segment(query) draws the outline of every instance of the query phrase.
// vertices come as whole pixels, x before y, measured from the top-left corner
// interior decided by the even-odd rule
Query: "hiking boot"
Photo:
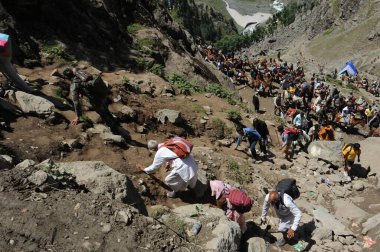
[[[168,192],[167,195],[168,198],[173,198],[177,197],[177,193],[174,191],[170,191],[172,192]]]
[[[283,238],[279,239],[281,240],[276,241],[276,245],[280,247],[284,246],[286,244],[286,240]]]

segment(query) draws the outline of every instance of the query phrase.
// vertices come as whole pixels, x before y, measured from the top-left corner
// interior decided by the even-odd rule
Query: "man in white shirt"
[[[197,180],[197,166],[195,160],[191,154],[184,158],[183,159],[179,158],[177,154],[168,148],[157,143],[157,141],[151,140],[148,143],[148,148],[151,152],[156,151],[156,153],[152,164],[145,168],[141,165],[138,164],[137,167],[141,169],[148,174],[152,173],[161,167],[161,165],[165,162],[169,165],[171,170],[165,179],[165,184],[167,184],[173,191],[167,193],[167,197],[173,198],[177,196],[177,192],[186,190],[188,186],[193,189],[195,187]]]
[[[294,237],[294,233],[297,229],[299,225],[302,215],[301,211],[299,209],[295,204],[292,198],[288,194],[284,193],[283,195],[282,202],[281,201],[279,193],[275,191],[272,191],[267,194],[264,201],[261,218],[262,223],[266,223],[266,218],[269,206],[273,206],[280,221],[278,230],[283,233],[283,238],[277,242],[277,246],[282,246],[286,244],[287,240]]]

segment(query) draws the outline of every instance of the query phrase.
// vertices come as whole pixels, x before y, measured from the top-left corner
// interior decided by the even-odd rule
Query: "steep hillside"
[[[261,50],[269,50],[273,55],[280,51],[293,60],[299,60],[306,63],[308,68],[313,71],[317,71],[318,65],[324,66],[327,71],[331,71],[344,65],[347,60],[352,59],[359,69],[373,75],[379,75],[378,69],[380,62],[379,56],[380,42],[380,2],[375,0],[353,1],[338,0],[330,1],[321,0],[323,1],[297,1],[299,10],[293,23],[287,27],[281,26],[270,36],[258,46],[251,47],[253,52],[257,52]]]

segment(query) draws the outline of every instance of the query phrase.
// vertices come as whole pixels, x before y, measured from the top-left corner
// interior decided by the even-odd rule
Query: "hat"
[[[218,180],[211,180],[210,183],[211,192],[211,196],[215,196],[217,200],[221,197],[222,193],[224,193],[232,187],[228,184],[226,184],[222,181]]]

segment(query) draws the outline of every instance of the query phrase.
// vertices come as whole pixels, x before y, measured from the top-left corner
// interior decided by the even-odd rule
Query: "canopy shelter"
[[[359,73],[358,72],[352,61],[348,61],[345,66],[346,67],[343,67],[340,71],[338,75],[343,75],[341,74],[348,73],[346,74],[351,75],[355,76]]]

